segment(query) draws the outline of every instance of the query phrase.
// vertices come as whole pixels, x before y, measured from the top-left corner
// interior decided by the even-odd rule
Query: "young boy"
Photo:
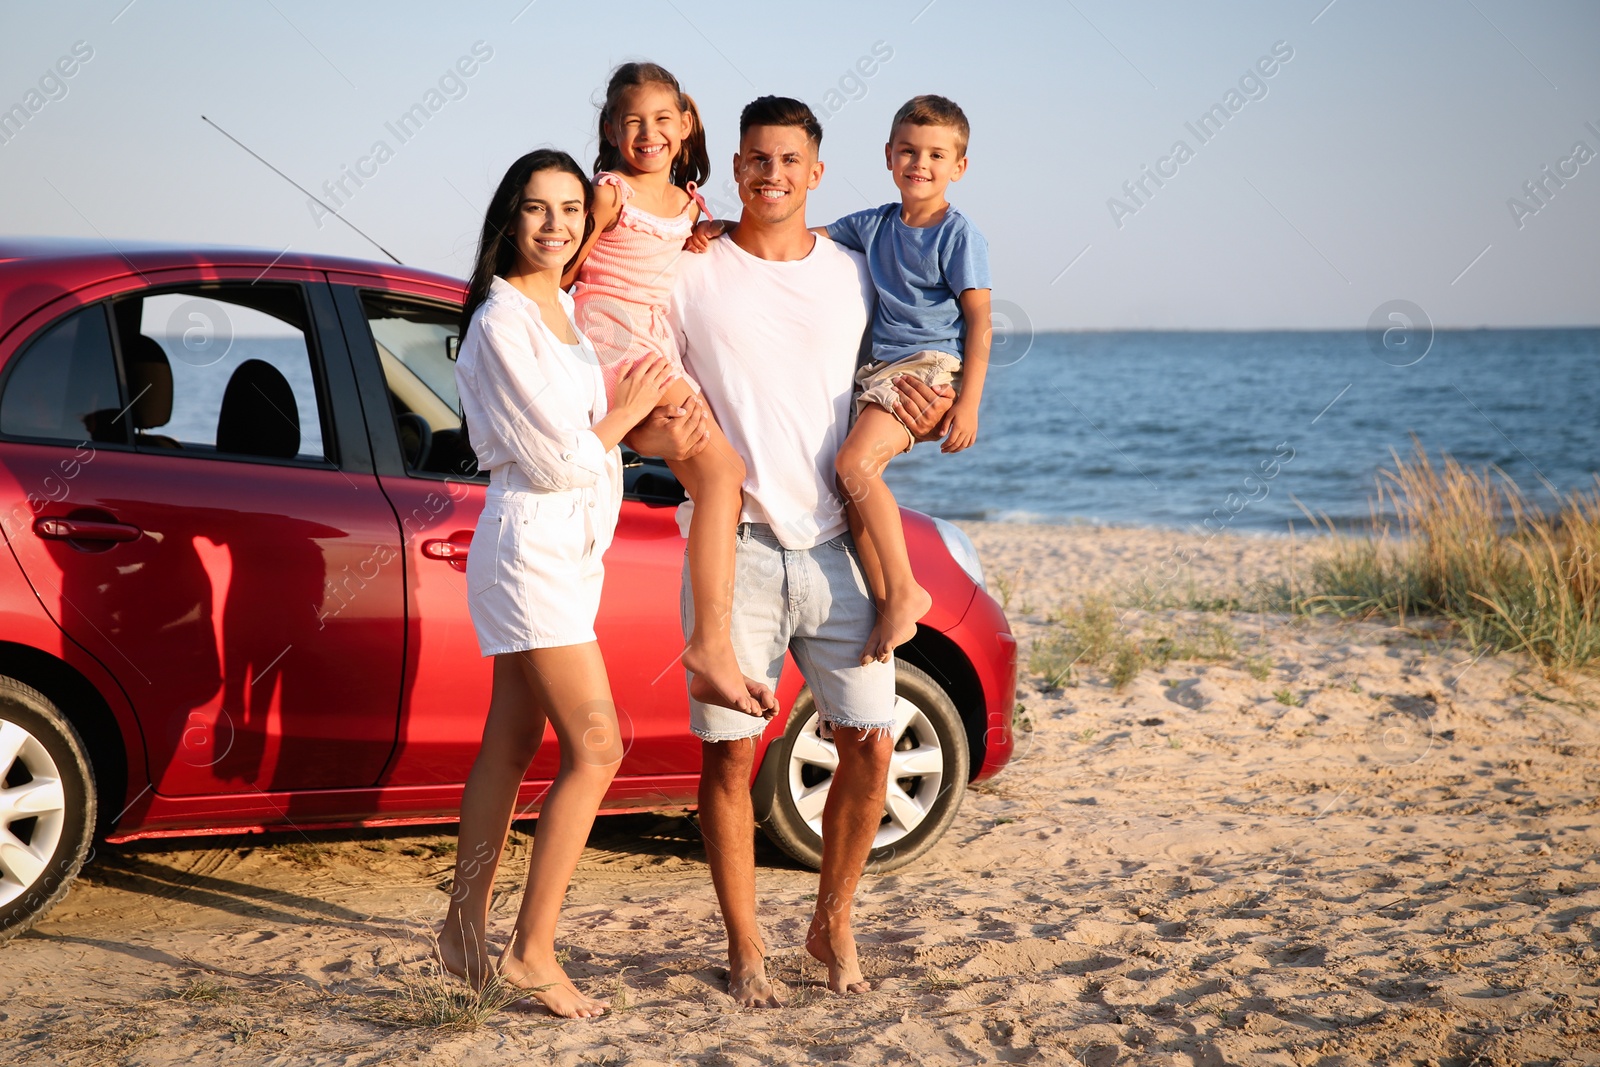
[[[954,384],[960,392],[938,432],[945,437],[940,451],[954,453],[974,444],[991,343],[990,288],[987,242],[969,220],[946,201],[946,188],[965,174],[969,124],[959,105],[939,95],[918,95],[896,112],[884,153],[901,201],[857,212],[813,231],[865,256],[878,299],[871,329],[871,358],[857,373],[856,418],[835,464],[857,550],[879,608],[878,621],[860,662],[888,661],[895,646],[911,638],[932,600],[912,574],[897,502],[881,476],[890,460],[916,443],[898,415],[894,379],[907,374],[935,386]],[[705,221],[685,247],[702,252],[708,241],[733,227],[726,221]]]
[[[878,625],[862,659],[887,660],[895,646],[909,639],[932,600],[912,575],[897,503],[882,477],[889,460],[916,442],[897,414],[893,378],[908,374],[936,386],[955,383],[960,392],[938,433],[945,437],[940,450],[951,454],[973,445],[990,350],[990,282],[987,242],[970,221],[946,200],[947,187],[965,174],[969,124],[960,107],[944,97],[924,94],[907,102],[895,113],[885,158],[901,201],[848,215],[818,232],[865,255],[878,298],[871,333],[871,360],[858,371],[857,418],[835,462],[863,565],[880,605]]]

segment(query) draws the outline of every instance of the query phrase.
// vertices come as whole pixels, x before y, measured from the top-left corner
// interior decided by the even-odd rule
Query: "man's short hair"
[[[967,118],[961,108],[953,100],[930,93],[913,97],[897,111],[891,124],[891,141],[895,130],[903,124],[948,127],[956,133],[958,152],[964,157],[970,136],[970,128]]]
[[[807,104],[802,101],[792,98],[769,95],[760,97],[746,105],[741,113],[739,130],[741,141],[750,128],[758,126],[797,127],[803,130],[811,141],[819,148],[823,133],[821,124]]]

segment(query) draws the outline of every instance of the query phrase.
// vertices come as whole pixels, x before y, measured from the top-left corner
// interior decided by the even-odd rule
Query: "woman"
[[[482,653],[494,657],[492,697],[481,748],[464,789],[455,883],[438,947],[444,967],[480,989],[489,977],[485,934],[494,879],[519,785],[550,722],[561,750],[560,768],[542,806],[525,893],[509,945],[498,961],[498,975],[560,1016],[585,1019],[603,1014],[607,1004],[578,992],[555,959],[554,937],[559,908],[600,804],[622,757],[614,705],[593,625],[601,593],[603,553],[611,540],[622,497],[618,441],[655,407],[673,373],[665,358],[640,362],[619,379],[609,409],[597,359],[572,322],[572,300],[559,287],[562,271],[585,237],[593,187],[576,162],[565,153],[542,149],[519,158],[505,174],[487,211],[466,306],[455,378],[479,466],[492,478],[466,566],[470,609]]]

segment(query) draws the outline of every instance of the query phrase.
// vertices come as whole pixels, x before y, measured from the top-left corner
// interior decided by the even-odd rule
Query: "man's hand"
[[[656,408],[624,438],[624,443],[635,452],[645,456],[655,456],[674,461],[692,458],[708,445],[710,436],[707,424],[708,410],[699,396],[689,396],[681,407],[660,406]]]
[[[918,441],[938,440],[948,432],[949,426],[946,417],[955,401],[955,389],[949,385],[934,387],[917,378],[901,375],[892,381],[900,396],[896,408],[899,416]]]
[[[958,400],[949,413],[947,434],[941,446],[941,453],[954,453],[970,447],[977,440],[978,424],[977,412],[972,405],[963,404]]]
[[[710,242],[733,228],[732,224],[725,220],[704,219],[697,223],[684,245],[685,250],[694,253],[703,253],[708,250]]]

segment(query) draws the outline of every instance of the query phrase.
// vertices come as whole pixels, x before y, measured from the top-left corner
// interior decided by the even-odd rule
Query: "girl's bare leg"
[[[883,592],[877,623],[862,656],[862,662],[887,661],[895,647],[914,636],[917,623],[932,606],[931,596],[917,583],[912,571],[897,502],[881,476],[892,458],[907,449],[911,442],[908,431],[895,415],[872,403],[864,408],[838,454],[835,469],[850,505],[854,508],[881,569]]]
[[[776,711],[776,700],[767,686],[742,674],[732,645],[730,627],[734,577],[734,541],[742,504],[742,487],[747,468],[714,421],[709,422],[711,438],[706,448],[690,459],[669,461],[669,466],[694,502],[687,549],[695,625],[681,660],[691,675],[689,690],[697,700],[759,716]],[[660,401],[668,405],[681,405],[692,390],[680,377]]]
[[[542,740],[546,719],[543,710],[531,701],[513,654],[494,657],[492,698],[481,745],[463,793],[455,874],[447,916],[438,936],[439,957],[446,970],[466,980],[475,989],[481,989],[492,971],[485,938],[494,881],[521,782]]]
[[[544,711],[558,738],[561,754],[559,771],[542,805],[534,840],[525,894],[508,947],[500,959],[499,973],[508,983],[522,988],[557,1016],[591,1018],[604,1012],[608,1003],[585,996],[568,979],[555,957],[555,930],[560,907],[602,801],[620,763],[623,750],[603,659],[597,643],[531,650],[517,655],[527,691]]]

